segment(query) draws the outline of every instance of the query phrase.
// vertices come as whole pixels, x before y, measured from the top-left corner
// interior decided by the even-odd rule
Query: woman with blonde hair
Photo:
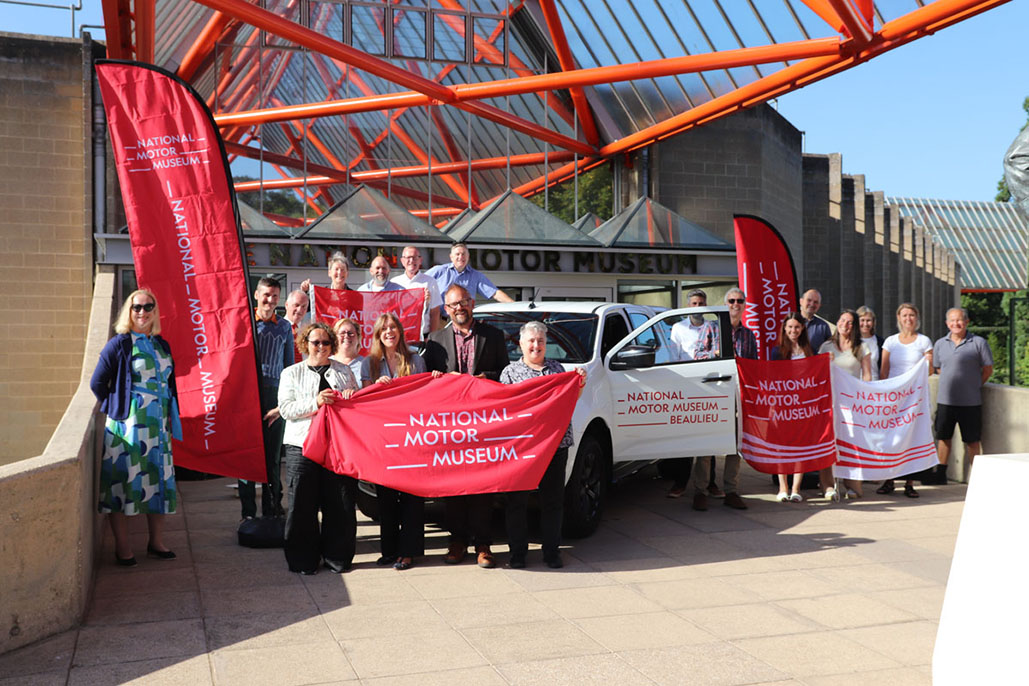
[[[835,331],[831,338],[822,344],[818,352],[830,354],[833,365],[856,378],[866,381],[871,381],[871,371],[870,356],[860,337],[857,312],[847,309],[840,314]],[[832,466],[819,471],[820,481],[827,498],[838,502],[839,496],[832,474]],[[847,499],[858,498],[863,495],[860,480],[844,480],[847,491]]]
[[[876,333],[877,318],[875,312],[867,306],[861,306],[857,310],[860,338],[869,353],[871,377],[874,382],[880,379],[881,354],[884,338]]]
[[[378,485],[376,489],[380,512],[380,549],[381,555],[376,564],[380,566],[392,565],[396,570],[405,570],[413,566],[415,558],[424,554],[424,500],[420,497]],[[406,344],[404,330],[399,318],[393,313],[387,312],[379,316],[374,325],[369,353],[362,363],[361,382],[366,387],[375,384],[388,384],[397,378],[427,372],[423,357],[410,352]]]
[[[917,331],[919,327],[919,311],[913,303],[905,302],[900,305],[896,312],[899,332],[887,338],[883,345],[880,379],[886,379],[901,376],[917,364],[927,359],[931,370],[933,345],[930,339]],[[880,494],[890,494],[895,490],[894,479],[888,479],[875,491]],[[913,479],[908,478],[905,483],[905,495],[910,498],[920,497],[913,485]]]
[[[175,513],[177,506],[177,495],[172,456],[172,438],[182,439],[171,349],[161,335],[160,315],[155,295],[147,289],[139,289],[129,295],[119,313],[115,327],[116,335],[104,347],[90,382],[91,390],[100,402],[100,410],[106,414],[100,474],[99,512],[107,513],[114,538],[116,563],[123,566],[134,566],[136,562],[129,539],[127,516],[146,513],[149,533],[147,555],[162,560],[173,560],[176,556],[163,542],[164,515]]]

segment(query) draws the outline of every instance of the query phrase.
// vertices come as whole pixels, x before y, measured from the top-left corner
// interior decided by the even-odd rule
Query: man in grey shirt
[[[981,388],[992,374],[993,368],[992,353],[987,340],[968,331],[968,314],[963,308],[952,308],[947,311],[946,322],[950,334],[936,341],[933,351],[933,364],[940,377],[937,398],[937,410],[934,424],[940,465],[936,470],[945,474],[955,425],[959,425],[969,463],[981,452],[982,401]]]

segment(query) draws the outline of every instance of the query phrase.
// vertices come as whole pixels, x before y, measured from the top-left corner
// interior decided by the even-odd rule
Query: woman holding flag
[[[932,371],[932,359],[933,345],[931,340],[923,334],[918,333],[919,323],[919,311],[913,303],[905,302],[897,308],[897,320],[899,332],[887,338],[883,345],[880,379],[899,377],[916,365],[927,359]],[[885,480],[876,493],[881,494],[890,494],[895,490],[894,479]],[[920,497],[913,485],[913,479],[908,478],[905,483],[904,494],[910,498]]]
[[[783,322],[780,331],[778,344],[772,351],[771,360],[783,360],[800,359],[812,356],[813,352],[809,342],[803,317],[798,311],[787,316]],[[779,473],[779,492],[775,499],[780,502],[802,502],[804,499],[800,492],[803,475],[803,471],[793,475],[792,493],[789,488],[788,475]]]
[[[376,489],[380,511],[380,557],[375,564],[382,566],[392,565],[396,570],[406,570],[413,566],[414,558],[424,554],[424,498],[378,485]],[[426,372],[426,366],[422,357],[409,351],[405,339],[404,329],[397,315],[391,312],[386,312],[378,316],[373,329],[372,341],[368,356],[361,363],[361,380],[363,386],[391,383],[393,379]]]
[[[841,313],[836,326],[836,331],[831,338],[823,343],[818,352],[829,354],[833,364],[848,374],[866,381],[872,381],[870,353],[862,342],[856,313],[848,308]],[[840,498],[832,475],[832,467],[820,470],[819,477],[827,498],[836,501]],[[846,495],[848,499],[862,497],[861,481],[845,479]]]

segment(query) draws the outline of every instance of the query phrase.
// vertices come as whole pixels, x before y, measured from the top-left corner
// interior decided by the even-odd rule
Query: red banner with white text
[[[336,472],[423,497],[439,497],[536,489],[568,426],[580,391],[578,373],[565,372],[508,385],[467,375],[446,374],[437,379],[426,373],[369,386],[345,401],[340,395],[334,404],[323,406],[313,420],[304,449],[304,456]]]
[[[312,286],[313,300],[313,309],[316,319],[332,325],[341,318],[351,318],[358,323],[361,333],[361,347],[360,354],[366,355],[370,347],[374,324],[379,315],[385,312],[393,312],[398,316],[404,329],[406,342],[420,341],[426,289],[418,288],[393,291],[383,291],[373,292],[350,290],[340,290],[324,287]]]
[[[153,290],[160,306],[162,333],[172,348],[184,440],[174,443],[174,464],[199,471],[266,482],[252,316],[248,296],[248,280],[227,163],[220,138],[207,107],[190,86],[164,70],[140,63],[97,61],[96,71],[108,122],[128,225],[138,285]]]
[[[741,322],[756,333],[759,359],[769,360],[772,348],[777,344],[780,327],[787,315],[797,309],[799,296],[792,256],[783,238],[775,228],[760,218],[744,215],[734,215],[734,224],[739,287],[746,293],[746,305]]]
[[[836,455],[835,436],[833,430],[833,400],[830,381],[829,355],[825,354],[796,360],[768,361],[736,358],[741,398],[741,422],[740,455],[757,471],[770,474],[792,474],[822,469],[833,465]]]

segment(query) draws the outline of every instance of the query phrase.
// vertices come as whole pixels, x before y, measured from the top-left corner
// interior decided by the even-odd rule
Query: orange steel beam
[[[845,25],[829,2],[829,0],[801,0],[805,5],[814,12],[824,21],[837,32],[843,34]]]
[[[479,159],[477,160],[439,163],[432,166],[434,173],[438,168],[441,173],[452,173],[470,167],[474,171],[501,169],[507,166],[528,166],[544,164],[544,153],[529,153],[527,154]],[[273,180],[259,180],[239,182],[233,185],[238,193],[263,189],[281,189],[308,186],[333,185],[340,183],[338,177],[322,176],[293,177]],[[386,180],[390,175],[394,178],[423,177],[429,168],[426,164],[394,168],[391,170],[383,169],[360,171],[352,171],[349,178],[354,182],[362,182]],[[568,161],[574,158],[574,154],[562,151],[556,151],[548,154],[549,161],[555,163]]]
[[[388,81],[396,83],[424,94],[434,99],[449,103],[453,101],[453,94],[450,89],[435,82],[413,74],[386,61],[327,37],[317,32],[285,19],[273,13],[242,0],[194,0],[199,3],[225,13],[249,24],[288,41],[296,43],[376,75]]]
[[[370,147],[359,128],[356,124],[350,123],[348,129],[362,151],[350,164],[347,168],[352,168],[361,162],[362,156],[372,169],[379,169],[378,160],[374,157],[372,148]]]
[[[859,9],[855,7],[851,0],[827,0],[841,20],[849,35],[860,45],[868,44],[872,37],[872,26],[867,22]]]
[[[546,188],[560,183],[573,177],[577,174],[582,174],[609,161],[599,157],[588,157],[565,165],[542,176],[512,189],[514,193],[518,193],[524,197],[530,197],[542,191]],[[485,201],[484,205],[489,205],[503,194],[498,195]]]
[[[102,4],[107,44],[107,57],[114,59],[132,59],[133,53],[131,30],[131,20],[132,16],[129,0],[102,0]]]
[[[622,65],[615,65],[471,84],[453,86],[455,98],[462,101],[609,83],[744,66],[824,56],[840,56],[842,44],[838,38],[826,38],[672,58]],[[420,93],[402,92],[340,100],[215,115],[216,124],[222,126],[358,113],[401,107],[435,105],[432,99]]]
[[[404,130],[394,122],[390,122],[389,126],[394,135],[406,146],[423,165],[437,164],[440,162],[435,158],[430,158]],[[478,196],[473,183],[470,189],[468,185],[463,185],[450,174],[442,174],[440,178],[460,197],[464,199],[474,208],[478,209]]]
[[[154,58],[155,14],[154,0],[134,0],[134,15],[136,56],[137,60],[153,64]]]
[[[270,152],[247,147],[231,142],[225,141],[226,152],[251,159],[257,159],[262,158],[270,163],[279,165],[283,167],[320,174],[337,179],[339,183],[347,183],[347,174],[345,170],[309,163],[304,165],[303,161]],[[428,194],[416,190],[393,184],[392,192],[398,195],[428,202]],[[441,205],[463,209],[467,207],[467,203],[449,197],[433,194],[432,201]],[[367,185],[377,188],[385,189],[387,185],[384,181],[370,180]]]
[[[185,55],[177,71],[178,76],[184,80],[189,81],[193,78],[203,63],[210,55],[218,38],[232,19],[221,12],[215,12],[211,17]]]
[[[599,155],[609,156],[634,150],[699,125],[840,72],[913,40],[924,34],[933,32],[973,15],[1005,3],[1010,0],[938,0],[884,25],[869,44],[849,55],[811,58],[790,66],[657,124],[630,135],[601,148]]]
[[[494,107],[476,102],[457,103],[453,90],[430,79],[419,76],[299,25],[248,3],[244,0],[196,0],[196,2],[224,12],[263,30],[354,66],[396,83],[412,88],[431,99],[451,104],[494,122],[567,149],[585,154],[594,152],[594,148],[532,122],[524,120]]]
[[[449,157],[453,162],[462,163],[466,167],[459,171],[460,177],[463,184],[468,188],[469,182],[469,177],[467,167],[467,163],[463,158],[460,149],[456,144],[449,129],[444,121],[438,108],[430,108],[430,116],[440,136]],[[476,191],[475,203],[478,204],[479,199]],[[436,166],[432,171],[436,171],[440,168]]]
[[[291,126],[286,123],[280,123],[279,125],[284,134],[290,142],[290,146],[286,153],[288,157],[295,152],[295,158],[306,162],[306,157],[304,154],[302,142],[294,133]],[[319,188],[315,195],[322,195],[329,207],[336,203],[329,189]],[[284,175],[280,170],[280,174]]]
[[[576,65],[570,50],[560,17],[557,10],[554,0],[540,0],[540,4],[552,42],[556,50],[561,69],[566,72],[575,71]],[[572,86],[569,90],[578,119],[584,136],[591,145],[598,146],[600,142],[600,138],[583,90],[578,86]]]

